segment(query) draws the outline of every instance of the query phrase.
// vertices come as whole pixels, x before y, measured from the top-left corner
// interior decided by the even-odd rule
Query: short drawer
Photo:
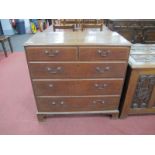
[[[79,50],[79,60],[85,61],[89,61],[106,60],[128,60],[128,56],[129,54],[130,48],[126,47],[80,47]]]
[[[82,111],[95,111],[110,110],[114,110],[118,108],[119,102],[119,97],[37,97],[37,103],[38,111],[41,112],[65,112]]]
[[[46,81],[38,80],[33,80],[33,87],[34,85],[35,94],[38,96],[75,96],[92,95],[115,95],[120,94],[121,88],[122,88],[123,80],[114,79],[112,80],[75,80],[71,79],[73,80],[44,80]]]
[[[124,77],[124,76],[126,69],[127,63],[29,63],[29,66],[32,78],[45,78],[49,79],[62,78],[96,78],[111,77],[120,78]]]
[[[75,47],[26,47],[27,57],[28,61],[58,61],[60,60],[65,61],[76,60],[77,58],[77,48]]]

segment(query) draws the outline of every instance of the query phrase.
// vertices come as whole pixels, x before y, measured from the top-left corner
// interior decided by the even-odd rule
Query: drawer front
[[[77,48],[75,47],[26,47],[27,57],[28,61],[56,61],[60,60],[64,61],[77,60]]]
[[[109,110],[113,110],[118,108],[119,101],[119,97],[65,97],[49,97],[41,98],[43,97],[38,97],[37,99],[37,103],[38,111],[41,112],[64,112],[81,111],[96,111]]]
[[[59,78],[100,78],[107,77],[111,78],[112,77],[119,78],[124,77],[124,76],[126,69],[126,63],[30,63],[29,66],[32,78],[46,78],[50,79]]]
[[[113,80],[59,80],[37,81],[33,81],[34,91],[35,89],[35,94],[38,96],[73,96],[92,95],[115,95],[120,94],[121,88],[122,88],[123,80],[120,80],[117,79]]]
[[[79,54],[79,59],[83,61],[88,61],[105,60],[128,60],[129,51],[130,49],[126,47],[80,47]]]

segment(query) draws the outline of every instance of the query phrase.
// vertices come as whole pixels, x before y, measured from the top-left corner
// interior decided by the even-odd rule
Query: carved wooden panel
[[[140,75],[139,78],[139,80],[138,80],[136,89],[135,94],[133,98],[132,105],[131,103],[131,108],[147,108],[149,106],[149,102],[151,97],[152,94],[153,96],[152,92],[155,85],[155,75]]]
[[[110,19],[106,21],[107,27],[114,31],[117,31],[119,34],[121,31],[121,36],[122,34],[125,38],[126,37],[126,31],[127,31],[128,31],[128,35],[126,39],[131,39],[128,41],[131,41],[133,43],[155,43],[155,20],[150,20],[140,19],[142,20],[135,19],[125,20],[127,19],[121,20],[123,19]],[[131,37],[132,36],[134,37]]]

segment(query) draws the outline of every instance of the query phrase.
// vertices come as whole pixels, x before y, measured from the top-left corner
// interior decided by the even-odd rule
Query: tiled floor
[[[11,36],[11,41],[13,48],[14,51],[19,52],[23,52],[24,50],[23,44],[34,34],[21,34],[19,35],[15,35]],[[8,51],[10,51],[7,41],[5,44]],[[2,46],[0,44],[0,52],[3,52]]]

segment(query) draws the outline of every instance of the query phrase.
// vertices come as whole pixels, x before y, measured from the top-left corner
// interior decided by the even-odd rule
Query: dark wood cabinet
[[[109,31],[99,32],[51,32],[47,31],[36,35],[26,43],[25,48],[30,74],[38,110],[37,114],[39,120],[42,120],[45,116],[57,114],[84,114],[91,113],[110,114],[114,118],[118,118],[119,110],[118,108],[128,62],[128,58],[130,50],[130,43],[119,35],[113,35],[113,32]]]
[[[129,61],[129,65],[127,73],[127,76],[124,88],[124,95],[123,93],[120,109],[121,107],[121,115],[119,115],[123,118],[133,114],[155,114],[155,46],[153,45],[134,45],[132,48],[130,57]]]
[[[113,31],[117,31],[119,33],[127,39],[133,43],[155,43],[155,20],[153,19],[120,19],[108,19],[107,21],[106,19],[106,24],[110,30],[111,29]]]

